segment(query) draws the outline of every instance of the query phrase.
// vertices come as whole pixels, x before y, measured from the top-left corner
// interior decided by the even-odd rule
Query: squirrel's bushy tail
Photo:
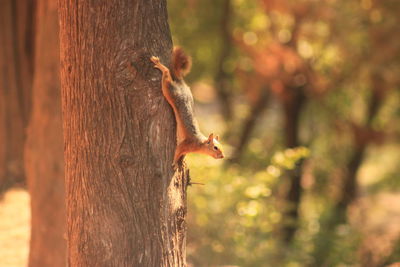
[[[190,72],[191,66],[191,59],[184,51],[181,47],[174,47],[172,57],[172,63],[174,75],[176,78],[181,79],[187,74]]]

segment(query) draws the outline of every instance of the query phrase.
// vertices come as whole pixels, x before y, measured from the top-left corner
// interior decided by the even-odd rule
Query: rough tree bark
[[[160,85],[161,74],[152,65],[149,59],[151,55],[159,56],[162,62],[169,63],[172,49],[172,43],[168,24],[165,0],[78,1],[60,0],[59,5],[60,22],[62,99],[65,155],[68,247],[68,266],[185,266],[187,172],[181,168],[174,173],[171,165],[176,142],[174,117],[171,109],[162,95]]]
[[[0,193],[15,183],[24,181],[23,156],[23,151],[25,139],[25,127],[28,121],[30,110],[30,93],[32,84],[33,62],[33,39],[34,25],[33,21],[34,5],[34,0],[0,0],[0,97]]]
[[[61,94],[59,68],[59,50],[57,0],[38,0],[36,20],[37,24],[35,46],[35,72],[33,86],[32,113],[28,129],[25,154],[25,166],[29,191],[31,198],[31,230],[29,267],[66,266],[66,242],[64,238],[66,218],[65,214],[63,145],[61,111]]]

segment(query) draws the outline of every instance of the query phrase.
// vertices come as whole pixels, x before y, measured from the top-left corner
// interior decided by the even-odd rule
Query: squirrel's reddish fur
[[[172,60],[172,70],[169,69],[161,63],[159,58],[155,57],[150,58],[155,65],[153,66],[162,72],[162,91],[165,98],[171,106],[174,112],[177,124],[177,138],[178,144],[175,152],[174,161],[174,166],[186,153],[194,152],[206,154],[216,158],[223,158],[224,156],[218,137],[210,134],[208,138],[201,133],[196,119],[194,115],[194,103],[191,91],[182,78],[190,71],[191,65],[191,59],[186,54],[181,47],[177,47],[173,49]]]
[[[172,55],[172,59],[173,73],[176,78],[181,79],[187,74],[189,73],[191,68],[192,62],[191,58],[187,55],[181,47],[174,47]]]

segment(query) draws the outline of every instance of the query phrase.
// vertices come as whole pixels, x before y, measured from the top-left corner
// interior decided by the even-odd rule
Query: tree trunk
[[[231,93],[229,81],[230,82],[229,76],[224,69],[224,64],[228,58],[230,54],[232,49],[231,32],[230,26],[232,14],[231,0],[223,0],[222,8],[221,21],[220,28],[221,26],[221,41],[220,54],[218,59],[216,76],[215,77],[217,94],[219,102],[221,106],[222,115],[224,116],[225,121],[229,123],[232,119],[233,114],[232,109]]]
[[[283,229],[283,240],[288,243],[292,240],[295,233],[298,227],[297,225],[298,221],[298,212],[300,204],[302,191],[301,185],[302,169],[302,165],[303,161],[299,161],[294,169],[288,172],[290,183],[289,189],[285,198],[288,204],[288,209],[285,213],[285,216],[288,222]],[[299,142],[298,138],[299,132],[300,115],[306,99],[302,88],[291,88],[291,92],[287,100],[283,103],[284,107],[285,125],[285,140],[287,148],[293,148],[299,146]]]
[[[186,220],[186,199],[187,173],[183,168],[174,172],[171,165],[176,144],[175,124],[172,110],[161,93],[161,73],[153,67],[149,59],[151,55],[159,56],[162,62],[169,63],[172,49],[172,43],[168,24],[165,0],[77,1],[60,0],[59,5],[60,22],[62,99],[65,153],[68,248],[68,266],[185,266]]]
[[[343,185],[341,195],[336,205],[336,209],[341,219],[338,223],[342,223],[346,222],[346,211],[348,207],[353,201],[356,198],[358,189],[357,174],[364,160],[367,148],[370,142],[369,140],[364,141],[356,135],[354,137],[354,150],[352,155],[346,166],[347,173],[344,177]],[[387,89],[386,89],[382,78],[374,74],[371,78],[373,86],[371,96],[368,103],[366,116],[364,125],[362,127],[366,129],[372,128],[372,123],[376,117],[385,99]]]
[[[30,109],[30,94],[32,82],[33,65],[32,41],[33,43],[33,16],[34,4],[32,0],[1,0],[0,3],[0,98],[0,192],[6,189],[16,183],[24,181],[23,156],[23,151],[25,139],[25,128],[29,117]]]
[[[62,127],[61,114],[61,97],[59,69],[59,48],[57,2],[52,0],[38,0],[37,11],[36,49],[35,56],[35,72],[33,86],[32,114],[28,129],[28,133],[25,154],[25,166],[31,199],[31,233],[29,263],[31,267],[66,266],[66,242],[63,236],[65,232],[65,212]]]
[[[235,149],[232,157],[230,162],[240,162],[243,153],[249,141],[254,128],[258,119],[262,114],[266,108],[269,100],[269,91],[265,88],[264,88],[255,104],[253,103],[251,111],[249,115],[246,119],[243,125],[241,134],[240,135],[238,144]]]
[[[347,208],[353,201],[356,197],[358,189],[357,180],[356,181],[358,171],[365,157],[366,145],[364,146],[356,147],[347,165],[347,172],[344,178],[341,195],[338,201],[336,209],[337,209],[338,216],[342,218],[338,223],[344,223],[346,220],[345,215]]]

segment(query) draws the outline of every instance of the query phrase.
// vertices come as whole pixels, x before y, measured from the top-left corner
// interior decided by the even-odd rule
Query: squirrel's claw
[[[153,55],[150,59],[154,64],[154,68],[161,70],[162,70],[162,64],[160,63],[160,59],[158,57],[154,56]]]
[[[160,61],[158,57],[154,56],[153,56],[149,59],[156,65],[160,64]]]

